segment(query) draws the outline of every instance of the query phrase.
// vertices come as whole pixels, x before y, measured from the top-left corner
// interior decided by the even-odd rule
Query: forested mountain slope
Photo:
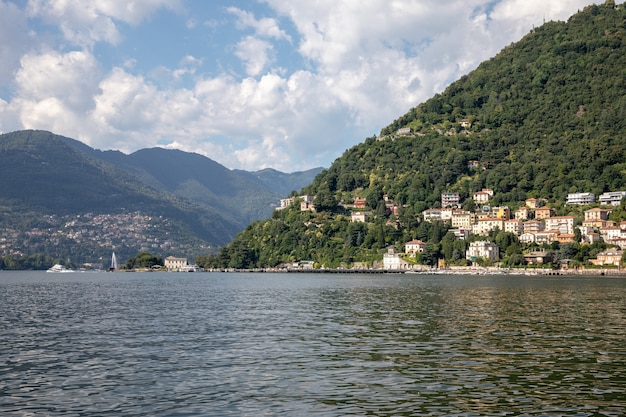
[[[114,213],[140,211],[153,215],[165,216],[177,222],[185,233],[215,245],[223,244],[238,231],[237,222],[224,216],[215,209],[179,199],[163,190],[158,190],[140,181],[130,173],[85,151],[90,148],[76,141],[43,131],[20,131],[0,135],[0,206],[5,214],[0,217],[1,225],[10,224],[13,217],[5,213],[17,212],[38,215],[62,215],[88,213]]]
[[[380,142],[373,137],[349,150],[307,189],[312,194],[326,187],[334,193],[351,192],[361,188],[376,192],[382,191],[393,195],[396,201],[414,206],[417,212],[439,200],[440,192],[446,190],[459,191],[464,198],[484,186],[498,191],[501,201],[518,201],[534,195],[562,201],[570,192],[601,192],[622,188],[626,182],[626,15],[624,4],[617,8],[594,5],[575,15],[567,22],[549,22],[534,30],[519,42],[506,48],[496,56],[448,87],[444,92],[417,106],[382,130]],[[408,127],[414,132],[405,136],[397,136],[396,131]],[[478,169],[468,168],[468,161],[477,161]]]
[[[37,129],[0,134],[0,238],[2,242],[0,257],[11,253],[40,254],[86,262],[102,256],[109,256],[114,245],[119,257],[135,255],[141,248],[149,247],[157,255],[193,256],[206,252],[206,247],[218,247],[229,242],[252,221],[269,217],[283,195],[279,183],[272,189],[272,182],[264,180],[263,173],[248,173],[229,169],[201,155],[174,150],[156,148],[140,150],[130,155],[117,151],[99,151],[73,139]],[[113,232],[109,227],[87,224],[76,234],[66,226],[58,233],[59,223],[72,217],[88,223],[86,216],[110,215],[117,216],[135,212],[161,219],[160,226],[142,234],[143,242],[132,246],[130,235],[137,235],[137,230]],[[302,173],[286,174],[272,170],[268,175],[282,178],[286,184],[291,182],[299,188],[306,184]],[[104,236],[116,235],[116,241],[108,243]],[[79,234],[84,232],[89,234],[88,240]]]
[[[495,190],[494,205],[506,203],[514,206],[529,197],[541,197],[558,206],[571,192],[602,192],[626,189],[626,7],[608,0],[604,5],[589,6],[565,22],[547,22],[449,86],[446,90],[414,108],[382,130],[380,136],[370,138],[348,150],[302,192],[316,196],[317,215],[288,210],[275,214],[274,220],[251,225],[223,250],[215,264],[222,266],[268,266],[295,259],[312,259],[335,266],[343,259],[348,262],[375,256],[385,245],[416,237],[442,238],[435,233],[425,234],[417,231],[419,216],[424,209],[438,205],[442,191],[457,191],[464,200],[485,186]],[[352,203],[356,197],[366,198],[368,209],[376,211],[385,193],[404,209],[395,220],[380,213],[376,222],[358,226],[336,214],[337,203]]]

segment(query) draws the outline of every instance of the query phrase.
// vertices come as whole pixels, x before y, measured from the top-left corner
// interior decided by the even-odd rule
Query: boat
[[[56,273],[62,273],[75,272],[71,269],[68,269],[68,268],[60,264],[56,264],[54,265],[45,272]]]

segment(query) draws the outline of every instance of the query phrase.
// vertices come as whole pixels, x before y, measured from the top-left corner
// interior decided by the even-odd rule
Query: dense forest
[[[300,212],[299,205],[276,213],[271,220],[253,223],[218,254],[201,259],[206,265],[218,267],[264,267],[300,260],[312,260],[321,265],[330,267],[380,259],[385,248],[418,238],[428,242],[429,246],[422,262],[431,264],[436,257],[453,258],[463,251],[468,242],[453,242],[446,234],[446,226],[420,221],[422,210],[440,205],[441,192],[456,191],[470,206],[472,193],[487,186],[495,191],[492,204],[517,207],[529,197],[543,198],[563,214],[574,209],[563,206],[566,194],[577,192],[601,193],[626,189],[626,7],[608,0],[604,5],[591,5],[564,22],[547,22],[452,84],[443,92],[420,104],[382,130],[379,136],[370,138],[348,150],[300,193],[314,196],[317,213]],[[358,197],[366,199],[367,207],[374,215],[369,223],[353,223],[343,206],[352,203]],[[521,247],[510,237],[493,235],[490,239],[503,241],[504,254],[521,254]],[[582,262],[589,255],[589,249],[570,245],[567,256],[578,256]],[[399,214],[385,212],[384,194],[401,207]],[[624,215],[618,210],[614,216]]]

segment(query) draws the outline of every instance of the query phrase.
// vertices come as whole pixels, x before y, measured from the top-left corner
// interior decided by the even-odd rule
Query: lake
[[[626,416],[626,278],[410,275],[406,274],[168,273],[89,273],[55,274],[0,271],[0,416],[533,416]]]

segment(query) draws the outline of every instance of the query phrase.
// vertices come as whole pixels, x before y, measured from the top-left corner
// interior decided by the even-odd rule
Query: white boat
[[[59,264],[55,264],[55,265],[48,269],[46,272],[55,273],[64,273],[75,272],[71,269],[69,269],[64,266]]]

